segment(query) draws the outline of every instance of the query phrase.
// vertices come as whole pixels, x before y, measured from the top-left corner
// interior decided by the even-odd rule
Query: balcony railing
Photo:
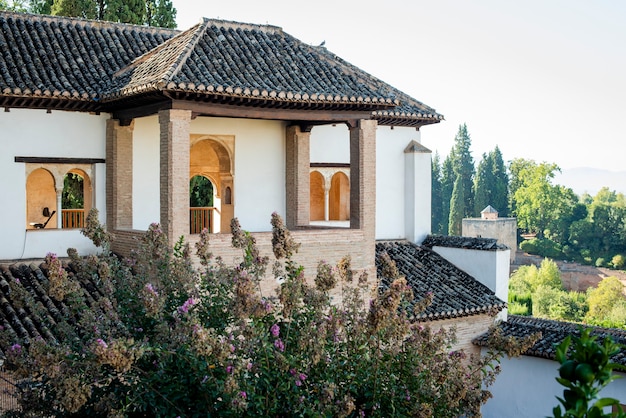
[[[62,228],[84,228],[84,209],[62,209]]]
[[[214,207],[191,207],[190,210],[190,234],[199,234],[205,228],[207,228],[209,232],[213,232],[212,223]]]

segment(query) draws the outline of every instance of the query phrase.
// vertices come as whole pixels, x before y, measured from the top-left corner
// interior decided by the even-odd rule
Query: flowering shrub
[[[204,230],[195,248],[201,267],[195,268],[190,257],[190,247],[179,240],[173,249],[157,224],[151,225],[137,249],[128,260],[120,260],[108,251],[110,238],[91,216],[84,233],[106,249],[100,257],[79,258],[75,251],[69,251],[73,273],[69,275],[56,256],[46,258],[50,279],[47,289],[51,297],[67,306],[51,329],[63,338],[28,341],[8,341],[7,363],[27,381],[19,390],[20,409],[14,416],[129,416],[133,417],[280,416],[395,416],[436,417],[480,416],[480,406],[491,396],[484,388],[495,379],[500,352],[494,351],[485,356],[469,356],[462,351],[449,351],[456,338],[451,330],[436,330],[410,320],[413,293],[403,278],[398,277],[389,288],[372,299],[364,275],[353,272],[346,257],[336,267],[320,261],[313,284],[306,283],[303,270],[291,257],[299,250],[279,216],[272,214],[274,275],[284,278],[276,295],[261,295],[259,284],[270,262],[260,255],[253,236],[243,231],[235,219],[232,224],[232,244],[243,251],[239,265],[229,266],[210,254],[209,234]],[[332,305],[328,292],[338,284],[341,288],[341,304]],[[391,263],[385,271],[397,276],[397,271]],[[24,304],[37,305],[24,294]],[[84,292],[86,282],[97,291]],[[423,307],[431,295],[424,295]]]

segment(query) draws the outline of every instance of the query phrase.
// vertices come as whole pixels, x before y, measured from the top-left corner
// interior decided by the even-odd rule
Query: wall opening
[[[190,180],[190,234],[198,234],[205,228],[210,232],[214,232],[213,219],[213,213],[215,209],[214,204],[214,188],[212,183],[208,178],[201,175],[195,175]]]
[[[329,195],[329,219],[332,220],[344,221],[350,219],[350,183],[348,177],[342,172],[336,172],[331,179],[331,185]],[[370,203],[375,205],[375,202]]]

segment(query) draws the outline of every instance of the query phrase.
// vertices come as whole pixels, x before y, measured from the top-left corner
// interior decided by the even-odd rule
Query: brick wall
[[[107,224],[112,229],[132,227],[132,190],[133,136],[134,122],[127,126],[120,126],[119,121],[114,119],[108,119],[106,126],[106,159],[107,163],[106,176],[106,192],[107,200],[106,204]]]
[[[463,349],[467,353],[480,354],[480,348],[472,343],[472,339],[486,332],[490,326],[494,323],[494,318],[486,314],[481,314],[465,317],[455,318],[424,322],[429,325],[432,329],[438,329],[442,327],[448,329],[454,326],[456,327],[457,342],[452,348],[455,350]]]

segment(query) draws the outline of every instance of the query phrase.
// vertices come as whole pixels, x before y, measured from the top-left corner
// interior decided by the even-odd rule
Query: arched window
[[[336,172],[331,179],[331,186],[329,194],[329,219],[343,221],[350,219],[350,186],[348,177],[342,172]]]
[[[84,227],[85,210],[84,177],[77,173],[69,172],[64,177],[64,183],[62,197],[62,228],[80,228]]]
[[[310,172],[310,220],[313,221],[325,220],[325,183],[323,175],[317,171]]]
[[[54,177],[48,170],[40,168],[31,172],[27,179],[26,187],[27,193],[27,229],[51,229],[57,227],[57,218],[56,214],[57,200]]]

